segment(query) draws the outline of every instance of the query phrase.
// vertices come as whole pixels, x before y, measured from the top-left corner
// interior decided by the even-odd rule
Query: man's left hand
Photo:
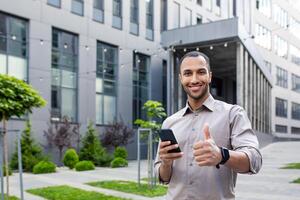
[[[221,162],[222,158],[221,151],[219,147],[217,146],[215,142],[211,136],[209,131],[209,127],[207,123],[203,126],[204,141],[201,140],[196,143],[195,142],[193,154],[195,160],[199,166],[215,166]]]

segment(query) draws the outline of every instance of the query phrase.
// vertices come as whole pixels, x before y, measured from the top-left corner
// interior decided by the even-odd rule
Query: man
[[[167,196],[167,200],[208,200],[235,199],[234,189],[236,182],[237,173],[244,173],[255,174],[260,170],[262,163],[262,158],[258,148],[258,141],[245,111],[240,106],[228,104],[224,102],[216,100],[210,95],[209,86],[211,82],[212,74],[210,71],[209,59],[205,54],[194,51],[186,54],[180,61],[180,71],[179,78],[188,97],[187,106],[166,119],[161,127],[164,129],[172,129],[182,152],[178,153],[168,153],[169,150],[177,148],[177,145],[170,145],[170,141],[160,142],[156,159],[155,167],[161,182],[169,184]]]

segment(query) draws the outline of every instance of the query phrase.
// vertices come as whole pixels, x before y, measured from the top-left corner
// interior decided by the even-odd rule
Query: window
[[[113,21],[112,26],[115,28],[122,29],[122,0],[113,0]]]
[[[298,127],[291,127],[291,133],[294,134],[300,134],[300,128]]]
[[[174,6],[173,13],[173,28],[179,28],[180,26],[180,4],[179,4],[175,2],[174,1],[173,8]]]
[[[274,37],[274,50],[277,55],[282,57],[287,58],[288,49],[288,45],[286,41],[280,37],[276,35]]]
[[[275,128],[275,132],[280,133],[287,133],[287,126],[281,125],[277,125],[276,123]]]
[[[282,99],[278,98],[276,98],[276,116],[281,117],[285,117],[286,119],[287,115],[287,100]]]
[[[77,14],[83,16],[84,12],[84,4],[83,0],[72,0],[72,13]]]
[[[186,8],[185,13],[185,26],[188,26],[192,25],[192,11],[190,9]]]
[[[300,120],[300,104],[292,102],[292,117],[291,115],[292,119]]]
[[[276,4],[274,4],[273,7],[273,20],[282,27],[285,28],[289,27],[288,26],[288,16],[287,12]]]
[[[291,61],[296,64],[299,65],[300,65],[300,49],[292,45],[290,45],[290,51]]]
[[[96,21],[103,23],[104,21],[104,0],[94,0],[93,11],[93,19]]]
[[[272,70],[272,66],[271,63],[265,60],[264,59],[265,65],[271,74]]]
[[[153,20],[153,0],[146,0],[146,38],[150,40],[153,40],[153,25],[154,27]]]
[[[299,36],[300,28],[300,22],[294,18],[292,16],[290,19],[289,28],[290,32],[299,39],[300,39],[300,34]]]
[[[293,74],[292,75],[292,90],[296,92],[300,93],[300,76]]]
[[[258,10],[266,16],[270,18],[271,16],[271,0],[256,0],[256,6],[257,10]]]
[[[0,13],[0,74],[7,74],[15,77],[22,80],[27,81],[28,79],[28,72],[27,74],[28,68],[28,22],[22,19],[21,19]]]
[[[59,7],[60,9],[61,5],[61,1],[59,0],[47,0],[48,5],[55,6],[55,7]]]
[[[271,31],[266,28],[265,27],[260,25],[261,24],[256,24],[255,27],[255,42],[262,47],[267,48],[265,49],[271,50]]]
[[[197,15],[197,19],[196,20],[197,24],[202,24],[203,23],[202,18],[202,16],[201,15]]]
[[[134,63],[133,68],[133,123],[137,118],[146,119],[146,113],[142,108],[144,104],[149,98],[149,75],[150,61],[150,57],[142,54],[136,53],[134,53],[133,58]]]
[[[206,10],[212,11],[213,4],[213,0],[206,0],[204,1],[203,1],[205,9],[206,8],[208,9]]]
[[[167,0],[161,0],[161,14],[160,12],[161,16],[161,32],[164,31],[168,30],[167,29],[167,25],[168,21],[167,16],[168,18],[168,13]]]
[[[220,15],[221,13],[221,0],[216,0],[216,10],[215,10],[217,15]]]
[[[77,100],[78,66],[78,36],[72,33],[67,32],[57,29],[53,28],[52,33],[52,64],[51,97],[51,116],[52,120],[60,121],[59,120],[66,116],[73,122],[77,122]]]
[[[113,121],[116,117],[116,104],[117,84],[116,86],[118,63],[118,48],[114,46],[100,42],[97,42],[97,62],[96,85],[96,124],[108,124]]]
[[[277,66],[276,82],[276,86],[277,85],[284,88],[288,88],[288,74],[287,70],[285,70]]]
[[[130,25],[130,32],[136,35],[140,34],[139,33],[139,1],[137,0],[131,0],[130,21],[131,22]]]

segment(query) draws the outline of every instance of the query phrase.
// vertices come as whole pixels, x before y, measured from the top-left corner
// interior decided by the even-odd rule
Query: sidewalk
[[[300,200],[300,184],[295,184],[289,183],[293,180],[300,177],[300,170],[294,170],[278,169],[287,163],[294,162],[300,162],[300,142],[279,142],[277,143],[273,143],[265,147],[261,150],[263,155],[263,166],[259,174],[255,175],[238,175],[236,191],[236,199],[239,200],[271,200],[280,200],[284,199],[295,200]],[[98,168],[94,171],[77,172],[69,170],[65,168],[60,168],[57,173],[52,174],[36,175],[25,173],[24,176],[24,189],[36,188],[57,185],[68,185],[86,190],[95,191],[111,195],[139,200],[147,200],[151,199],[160,200],[164,199],[163,197],[155,198],[148,198],[116,191],[92,187],[84,184],[84,183],[88,182],[106,180],[137,180],[137,161],[131,161],[128,168],[119,168],[115,169],[109,168]],[[11,178],[10,187],[12,195],[19,196],[18,174],[14,174]],[[143,161],[141,167],[141,177],[147,177],[147,165],[146,161]],[[42,200],[42,198],[25,193],[25,200]]]

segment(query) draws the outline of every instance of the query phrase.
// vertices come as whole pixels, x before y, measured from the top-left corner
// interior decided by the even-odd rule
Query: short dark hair
[[[210,61],[208,57],[208,56],[201,52],[196,51],[192,51],[187,53],[180,59],[179,66],[181,68],[182,63],[185,58],[192,57],[196,57],[200,56],[204,58],[206,62],[206,66],[209,72],[211,71],[210,68]]]

